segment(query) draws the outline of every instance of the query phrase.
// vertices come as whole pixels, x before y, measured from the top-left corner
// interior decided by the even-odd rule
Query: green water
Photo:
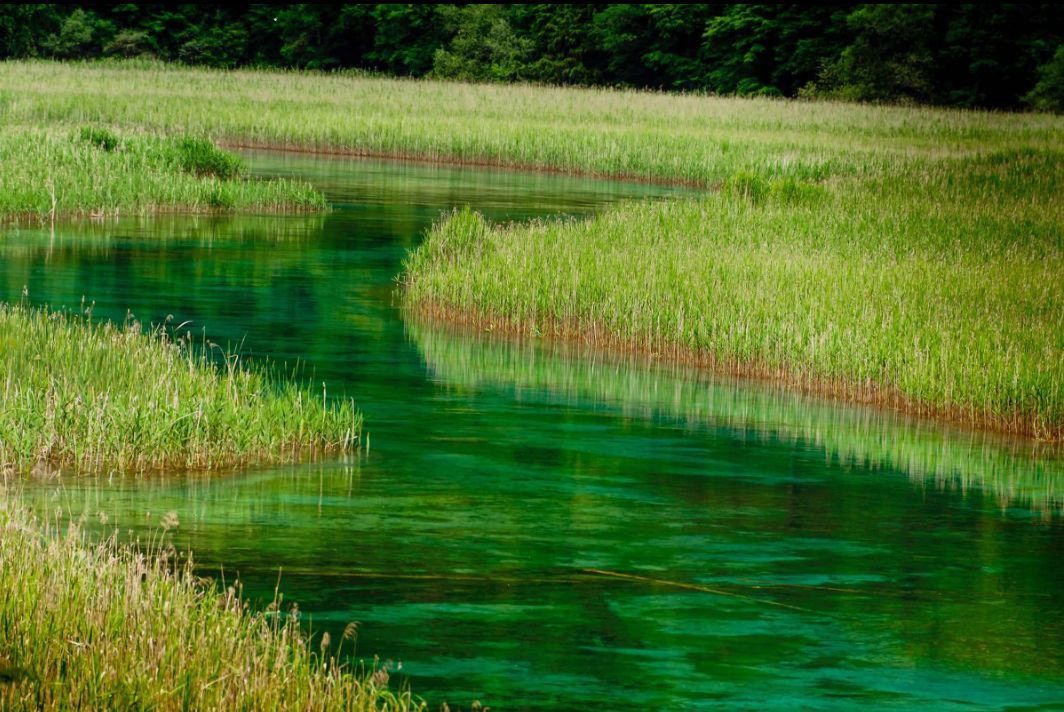
[[[395,674],[432,702],[468,705],[477,698],[496,709],[849,709],[855,707],[949,709],[1062,708],[1064,686],[1064,463],[1033,446],[757,386],[551,348],[479,338],[405,320],[394,294],[402,256],[443,209],[469,204],[502,221],[587,213],[616,200],[663,192],[652,188],[543,175],[256,154],[251,163],[262,174],[302,175],[324,189],[337,208],[329,216],[135,219],[30,230],[6,229],[0,242],[0,297],[68,307],[93,302],[96,315],[158,322],[169,315],[214,339],[290,364],[298,362],[333,394],[352,394],[365,412],[372,449],[360,458],[217,477],[68,479],[27,483],[30,498],[132,532],[148,532],[168,510],[179,515],[175,544],[192,550],[205,571],[240,578],[252,598],[270,597],[279,573],[285,597],[335,640],[349,621],[359,620],[358,655],[392,661]]]

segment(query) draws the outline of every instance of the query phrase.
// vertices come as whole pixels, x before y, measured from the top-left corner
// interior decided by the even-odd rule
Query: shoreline
[[[418,319],[459,328],[463,331],[485,333],[514,341],[528,339],[589,349],[609,357],[627,357],[648,364],[691,367],[707,373],[734,378],[756,384],[781,387],[793,392],[851,405],[866,406],[914,417],[938,424],[957,426],[1026,440],[1033,444],[1055,446],[1064,443],[1064,426],[1046,426],[1020,414],[1007,418],[960,406],[940,406],[919,401],[898,391],[872,383],[855,383],[846,379],[800,375],[785,367],[774,367],[753,361],[719,358],[712,354],[674,344],[651,346],[578,324],[553,320],[531,333],[532,324],[501,317],[485,311],[460,309],[443,304],[406,301],[404,296],[402,308]]]

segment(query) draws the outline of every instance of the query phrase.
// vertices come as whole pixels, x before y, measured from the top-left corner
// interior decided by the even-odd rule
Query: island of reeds
[[[147,330],[133,320],[118,326],[81,313],[57,313],[16,305],[0,305],[0,468],[6,474],[29,473],[38,475],[136,473],[156,471],[216,470],[352,451],[359,447],[363,419],[351,401],[329,402],[323,392],[313,393],[294,380],[270,377],[264,370],[245,367],[237,356],[164,326]]]
[[[72,217],[95,217],[166,212],[206,213],[213,212],[284,212],[325,210],[324,197],[308,185],[284,179],[254,180],[247,178],[241,158],[217,147],[207,137],[185,134],[177,130],[163,132],[119,131],[87,121],[62,128],[46,121],[39,124],[15,124],[5,121],[0,130],[0,220],[40,222]]]

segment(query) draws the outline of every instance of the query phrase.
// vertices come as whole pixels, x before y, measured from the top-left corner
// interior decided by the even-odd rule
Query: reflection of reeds
[[[402,710],[423,708],[407,691],[391,692],[381,668],[357,672],[337,663],[345,643],[354,637],[353,627],[344,630],[336,656],[329,655],[327,630],[317,654],[299,623],[298,608],[283,608],[280,595],[264,613],[252,612],[239,594],[238,585],[219,592],[194,575],[190,560],[178,561],[167,543],[167,530],[179,526],[176,517],[169,518],[146,547],[122,546],[114,538],[90,545],[76,526],[66,530],[35,518],[19,503],[18,495],[0,491],[0,668],[0,709],[235,709]]]
[[[217,240],[257,247],[267,244],[298,243],[321,233],[328,216],[320,213],[297,213],[286,215],[208,214],[204,215],[167,213],[165,214],[109,216],[100,220],[80,220],[57,229],[37,226],[7,228],[4,252],[10,258],[26,258],[76,250],[79,254],[102,255],[112,253],[117,242],[142,238],[160,246],[175,242],[190,242],[207,247]]]
[[[729,379],[712,379],[702,371],[651,366],[639,360],[609,357],[569,347],[474,336],[432,326],[411,322],[407,326],[430,368],[444,383],[471,389],[496,384],[504,387],[545,389],[567,398],[572,404],[610,403],[628,415],[648,419],[663,417],[682,422],[693,428],[715,427],[733,430],[737,436],[794,443],[822,449],[827,459],[853,467],[904,472],[916,482],[928,482],[940,489],[982,489],[1006,504],[1024,505],[1047,514],[1059,514],[1064,506],[1064,456],[1059,447],[1040,445],[991,433],[952,428],[888,410],[841,405],[781,388]]]
[[[135,322],[118,327],[76,314],[52,314],[32,308],[0,305],[0,363],[4,379],[0,386],[0,470],[49,474],[63,468],[82,473],[176,469],[217,469],[257,462],[287,461],[310,455],[357,449],[363,420],[351,402],[327,403],[325,391],[314,393],[287,379],[271,380],[262,372],[246,368],[236,355],[220,354],[212,343],[196,347],[188,336],[161,329],[145,334]]]

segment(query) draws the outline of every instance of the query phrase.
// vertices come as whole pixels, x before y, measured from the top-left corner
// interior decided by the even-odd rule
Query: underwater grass
[[[301,627],[297,606],[285,607],[280,595],[265,612],[253,612],[232,585],[224,592],[194,575],[190,559],[179,560],[163,533],[143,546],[119,545],[116,535],[100,543],[90,543],[76,525],[66,527],[34,517],[11,492],[0,492],[0,617],[0,708],[9,710],[124,709],[183,710],[398,710],[425,709],[406,691],[389,691],[386,669],[353,670],[337,663],[345,645],[353,646],[352,629],[333,631],[341,647],[335,658],[327,653],[328,643],[316,652]],[[179,525],[172,513],[163,520],[164,530]]]
[[[130,213],[139,214],[159,212],[286,211],[324,210],[326,200],[307,184],[281,179],[267,181],[244,179],[241,159],[204,138],[184,136],[175,137],[138,132],[116,132],[103,126],[89,125],[79,129],[30,127],[6,124],[0,130],[0,218],[40,221],[75,215],[103,216]]]
[[[121,471],[143,472],[164,469],[207,470],[281,461],[358,449],[363,419],[350,401],[328,402],[324,392],[313,393],[292,380],[268,378],[266,373],[245,367],[236,355],[222,353],[218,346],[194,344],[190,334],[178,335],[161,328],[145,332],[138,323],[94,323],[88,314],[56,313],[15,305],[0,306],[0,471],[48,476],[60,471],[100,474]]]

